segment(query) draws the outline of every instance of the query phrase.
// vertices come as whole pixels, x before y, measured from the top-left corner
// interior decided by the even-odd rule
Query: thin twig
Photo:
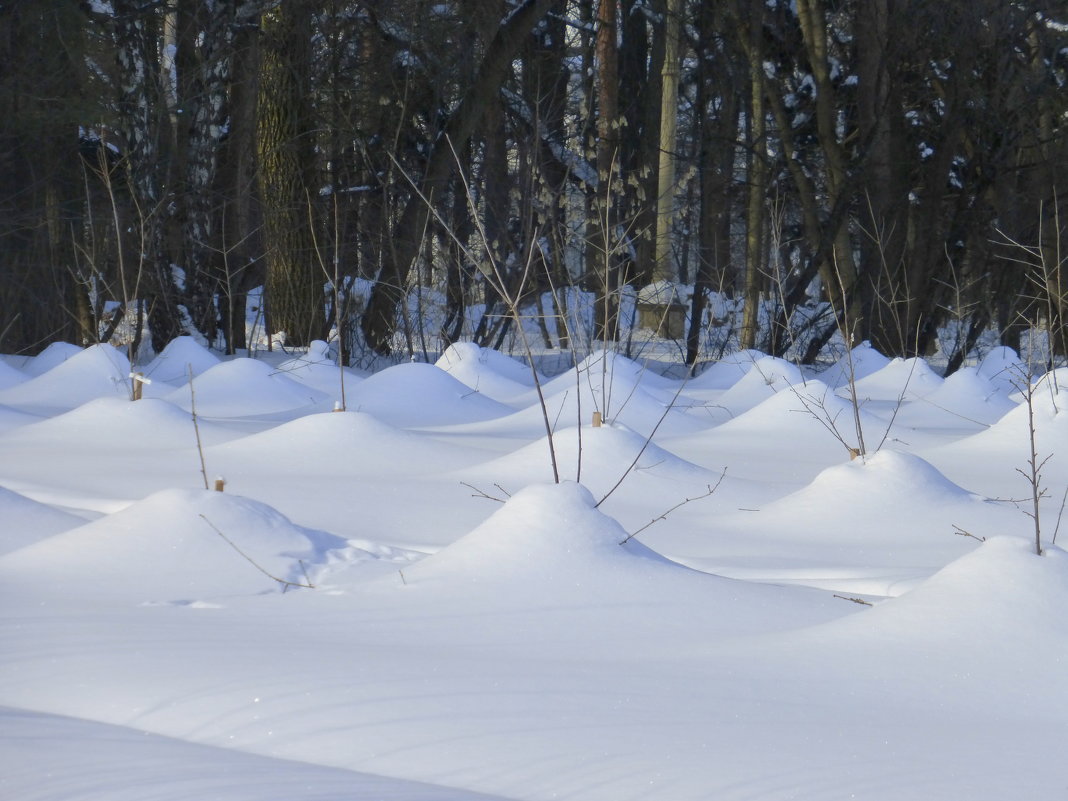
[[[836,598],[849,601],[853,603],[868,606],[873,606],[872,602],[859,598],[855,597],[851,597],[835,594],[832,596]]]
[[[279,583],[285,589],[289,587],[299,587],[312,589],[316,588],[309,582],[305,584],[289,581],[275,576],[263,568],[243,551],[202,513],[198,515],[225,541],[239,554],[251,564],[260,572],[269,578]],[[306,580],[308,574],[304,570]],[[301,562],[302,571],[303,569],[303,563]]]
[[[1064,514],[1066,503],[1068,503],[1068,487],[1066,487],[1064,495],[1062,497],[1062,502],[1058,513],[1057,520],[1051,540],[1051,546],[1056,545],[1056,540]]]
[[[681,394],[689,379],[688,377],[681,381],[672,399],[671,403],[666,406],[663,413],[658,420],[656,424],[646,438],[634,459],[611,489],[595,504],[595,508],[600,507],[622,484],[627,477],[634,469],[643,454],[652,441],[657,431],[675,405],[678,398]]]
[[[715,485],[707,485],[707,491],[701,495],[690,498],[686,498],[651,520],[643,526],[632,533],[619,542],[619,545],[624,545],[629,541],[653,525],[657,522],[664,520],[672,513],[681,507],[689,503],[704,499],[714,494],[722,482],[728,469],[725,467]]]
[[[506,503],[505,499],[490,495],[474,485],[467,482],[461,481],[461,485],[465,486],[472,490],[474,494],[470,497],[478,497],[494,501],[500,503]],[[494,486],[498,488],[506,497],[511,497],[509,493],[502,488],[499,484],[495,483]]]
[[[197,447],[205,490],[209,490],[209,482],[207,476],[206,467],[195,404],[195,396],[193,380],[193,369],[191,364],[187,364],[191,402],[191,412],[196,438]]]
[[[975,539],[980,542],[985,542],[987,538],[978,536],[954,524],[953,527],[957,535],[962,536],[969,537]]]

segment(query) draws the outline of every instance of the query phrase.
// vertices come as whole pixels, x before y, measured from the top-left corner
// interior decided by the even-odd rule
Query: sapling
[[[196,411],[193,368],[191,364],[187,364],[191,402],[191,412],[192,420],[196,437],[196,441],[205,491],[209,489],[209,485],[206,468],[205,460],[199,428],[199,425]]]
[[[1023,395],[1027,411],[1028,447],[1028,456],[1024,468],[1016,468],[1017,472],[1026,480],[1030,490],[1030,511],[1024,512],[1033,520],[1036,554],[1042,555],[1041,502],[1048,494],[1043,482],[1042,470],[1051,458],[1053,453],[1040,458],[1037,445],[1035,418],[1035,406],[1036,382],[1031,380],[1029,368],[1028,375],[1023,376],[1018,386]],[[1054,379],[1049,373],[1043,380],[1050,381]]]

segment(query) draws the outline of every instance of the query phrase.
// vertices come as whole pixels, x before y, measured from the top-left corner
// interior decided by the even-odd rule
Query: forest
[[[148,0],[0,0],[0,352],[34,354],[56,340],[85,345],[110,341],[133,318],[131,352],[191,333],[228,354],[247,348],[249,297],[278,341],[297,347],[330,337],[345,360],[411,356],[420,337],[440,350],[461,339],[496,347],[517,320],[537,319],[544,347],[566,349],[576,337],[608,343],[622,336],[624,302],[654,287],[664,308],[684,307],[685,326],[670,332],[690,365],[705,357],[708,330],[725,324],[715,299],[729,299],[737,345],[810,363],[834,334],[896,356],[927,355],[940,346],[952,373],[986,331],[1017,350],[1028,330],[1044,329],[1054,353],[1065,353],[1068,169],[1068,11],[1060,0]],[[560,324],[579,295],[593,298],[590,331]]]

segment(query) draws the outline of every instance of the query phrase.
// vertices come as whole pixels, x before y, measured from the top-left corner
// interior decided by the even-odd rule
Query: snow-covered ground
[[[1029,410],[1020,392],[1023,368],[1004,350],[944,381],[923,362],[886,359],[863,346],[854,352],[855,409],[845,361],[816,377],[757,353],[735,354],[683,384],[614,354],[596,353],[571,372],[541,380],[544,413],[529,369],[502,354],[459,345],[434,364],[401,364],[373,375],[339,370],[319,347],[306,356],[224,360],[182,338],[147,366],[143,400],[129,401],[129,366],[118,350],[54,346],[34,359],[0,358],[0,800],[215,801],[561,799],[590,800],[899,799],[1064,801],[1068,796],[1068,556],[1052,542],[1068,479],[1068,376],[1055,374],[1039,381]],[[1030,455],[1030,415],[1043,468],[1045,553],[1036,555],[1024,470]]]

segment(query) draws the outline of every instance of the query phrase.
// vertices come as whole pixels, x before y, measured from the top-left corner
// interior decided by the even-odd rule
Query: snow
[[[1056,753],[1068,728],[1068,555],[1051,541],[1066,486],[1063,371],[1036,380],[1029,411],[1017,355],[1001,350],[943,380],[922,360],[888,360],[865,343],[852,351],[857,408],[843,361],[814,378],[787,362],[747,351],[710,366],[690,381],[661,375],[644,364],[601,350],[555,378],[540,375],[561,482],[553,483],[545,420],[529,366],[500,353],[457,343],[434,364],[402,364],[368,375],[338,368],[325,344],[265,358],[224,358],[183,337],[146,366],[145,399],[132,402],[126,356],[110,347],[53,346],[34,359],[0,358],[0,796],[41,801],[380,799],[396,801],[786,799],[1063,799],[1068,783]],[[1028,497],[1029,418],[1043,457],[1045,552],[1036,556],[1030,507],[1004,499]],[[867,453],[852,459],[859,422]],[[218,474],[226,480],[222,493],[203,488]]]

